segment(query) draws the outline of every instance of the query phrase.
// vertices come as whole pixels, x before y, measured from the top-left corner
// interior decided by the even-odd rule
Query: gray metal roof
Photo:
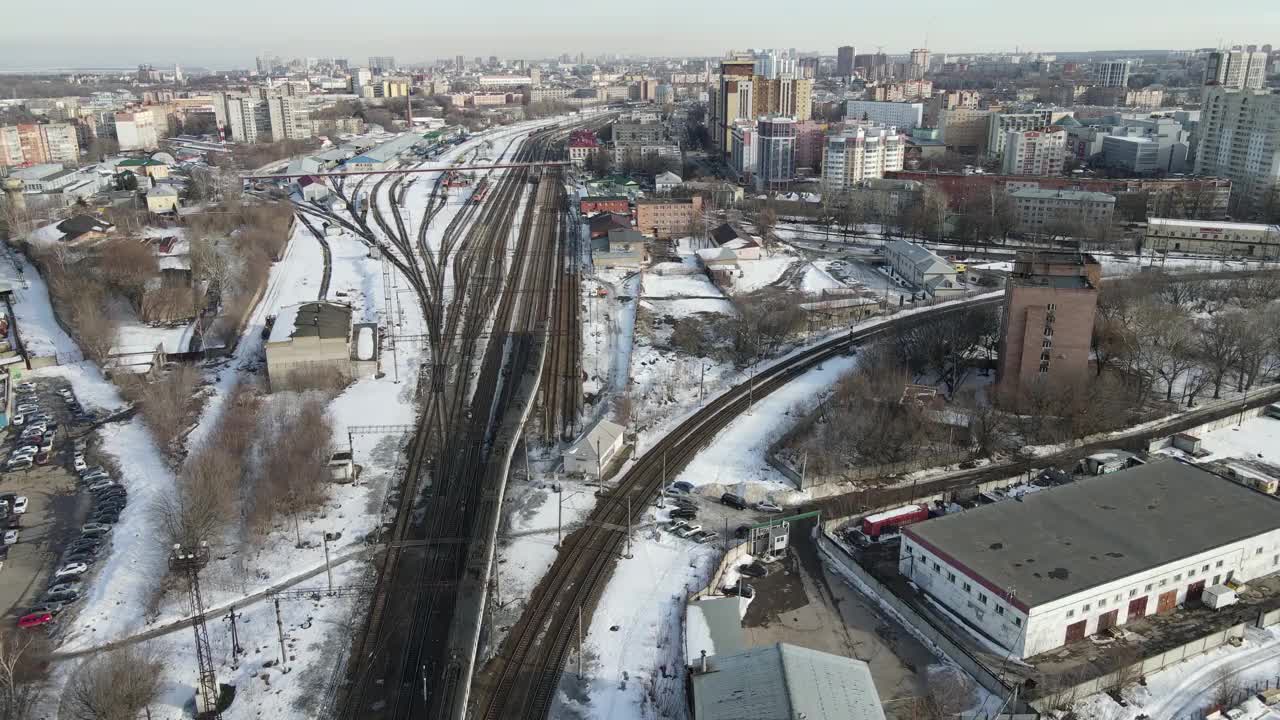
[[[782,643],[708,658],[708,673],[698,673],[698,661],[694,660],[693,685],[694,720],[884,720],[885,716],[867,664],[858,660]]]
[[[1115,196],[1101,192],[1031,188],[1025,188],[1010,193],[1010,197],[1025,199],[1060,199],[1076,201],[1085,201],[1115,203]]]
[[[1030,608],[1224,545],[1280,528],[1280,500],[1176,460],[1164,460],[1106,475],[1082,479],[1074,483],[923,522],[904,529],[904,536],[919,539],[998,589],[1012,588],[1016,603]]]

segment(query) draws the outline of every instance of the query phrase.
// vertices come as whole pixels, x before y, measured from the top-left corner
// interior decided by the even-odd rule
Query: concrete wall
[[[880,603],[904,628],[940,656],[960,667],[985,689],[1002,697],[1010,697],[1012,689],[1003,683],[999,676],[953,639],[949,631],[917,613],[858,565],[839,543],[824,532],[818,532],[816,536],[819,549],[834,563],[839,571],[854,581],[861,591]],[[1030,710],[1019,701],[1019,707],[1010,707],[1011,711],[1019,713]],[[1035,713],[1027,717],[1036,718]]]
[[[1280,530],[1240,541],[1154,568],[1050,602],[1032,607],[1025,613],[998,598],[983,579],[951,563],[904,535],[898,569],[950,611],[1024,659],[1065,645],[1067,626],[1085,621],[1085,636],[1097,634],[1100,617],[1115,611],[1117,625],[1128,623],[1130,603],[1146,598],[1141,617],[1155,613],[1160,595],[1173,592],[1177,607],[1185,603],[1190,585],[1202,582],[1208,587],[1223,582],[1230,576],[1246,581],[1280,570]],[[996,607],[1004,608],[1004,613],[996,613]]]

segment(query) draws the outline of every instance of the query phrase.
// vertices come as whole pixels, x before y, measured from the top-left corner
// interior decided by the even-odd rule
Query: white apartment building
[[[1204,85],[1216,85],[1230,89],[1260,89],[1264,87],[1268,54],[1264,52],[1251,52],[1236,47],[1236,49],[1215,51],[1208,54],[1204,77]]]
[[[311,137],[312,133],[309,118],[309,108],[306,98],[287,96],[271,96],[266,98],[271,137],[273,141],[288,140],[299,140]]]
[[[1233,580],[1248,582],[1280,570],[1280,499],[1172,459],[1076,481],[1070,484],[922,522],[903,529],[898,570],[932,600],[945,608],[969,631],[1018,658],[1030,658],[1149,615],[1175,612],[1179,605],[1198,601],[1205,589]]]
[[[1251,90],[1233,90],[1211,86],[1206,92],[1198,133],[1199,141],[1195,163],[1195,174],[1228,178],[1233,182],[1232,201],[1237,216],[1246,216],[1268,205],[1268,195],[1280,191],[1280,95]]]
[[[732,125],[731,134],[730,165],[740,182],[747,183],[752,180],[757,166],[757,132],[756,125],[748,120],[737,120]]]
[[[897,171],[903,169],[904,153],[904,144],[895,127],[857,126],[840,133],[826,136],[822,160],[822,184],[825,192],[843,193],[864,180],[882,178],[887,171]]]
[[[40,126],[47,147],[50,163],[76,162],[79,158],[79,142],[75,126],[67,123],[49,124]]]
[[[1098,63],[1094,68],[1094,80],[1103,87],[1127,87],[1131,64],[1130,60],[1115,60]]]
[[[1030,111],[1015,113],[993,112],[988,116],[988,134],[986,150],[989,157],[998,158],[1003,156],[1007,134],[1011,131],[1026,131],[1046,127],[1052,124],[1054,112],[1049,109],[1039,109]]]
[[[144,150],[157,150],[159,138],[156,127],[154,114],[146,109],[133,112],[115,113],[115,125],[116,137],[121,151]]]
[[[865,100],[847,100],[845,104],[845,122],[866,123],[909,129],[922,126],[924,113],[924,103],[888,102]]]
[[[1057,175],[1062,172],[1066,148],[1066,132],[1063,128],[1053,127],[1046,127],[1034,130],[1007,132],[1002,164],[1002,173],[1008,175]]]
[[[1100,192],[1025,188],[1010,193],[1021,230],[1028,232],[1039,232],[1072,225],[1079,229],[1111,224],[1114,216],[1115,196]]]

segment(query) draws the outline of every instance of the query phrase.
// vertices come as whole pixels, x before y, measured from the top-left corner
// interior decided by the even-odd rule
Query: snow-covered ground
[[[1194,713],[1211,705],[1214,688],[1224,673],[1232,675],[1244,687],[1263,680],[1275,680],[1280,674],[1280,625],[1265,629],[1247,627],[1244,643],[1239,647],[1224,645],[1211,651],[1146,676],[1146,685],[1128,688],[1124,693],[1128,706],[1123,708],[1107,694],[1098,694],[1082,699],[1076,706],[1078,717],[1094,720],[1136,720],[1140,717],[1180,720],[1200,716]]]
[[[4,243],[4,258],[0,258],[5,271],[2,276],[14,283],[13,306],[18,331],[29,355],[41,357],[56,357],[60,363],[79,361],[83,356],[79,348],[58,323],[52,307],[47,285],[35,268],[24,256]]]

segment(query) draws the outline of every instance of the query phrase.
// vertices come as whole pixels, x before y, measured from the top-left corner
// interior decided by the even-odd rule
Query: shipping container
[[[860,527],[861,531],[868,539],[875,540],[884,532],[901,528],[929,518],[928,508],[923,505],[908,505],[868,516],[862,519]]]

